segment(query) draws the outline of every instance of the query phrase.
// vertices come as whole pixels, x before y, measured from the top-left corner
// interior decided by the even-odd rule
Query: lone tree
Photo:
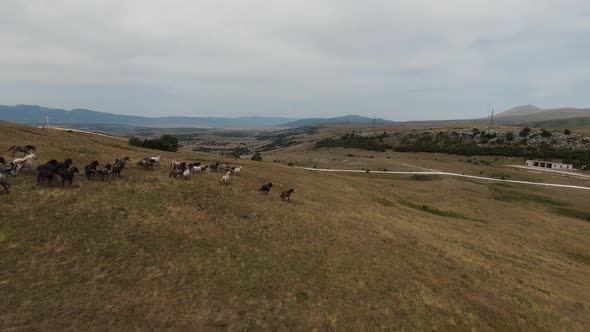
[[[564,132],[565,135],[571,135],[571,131],[569,129],[565,129]]]

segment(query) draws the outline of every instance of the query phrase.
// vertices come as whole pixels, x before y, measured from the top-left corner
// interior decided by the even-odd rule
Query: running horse
[[[12,157],[14,157],[16,153],[21,152],[24,154],[22,155],[28,155],[36,151],[36,150],[35,146],[29,145],[25,145],[27,146],[13,146],[8,149],[8,152],[12,151]]]

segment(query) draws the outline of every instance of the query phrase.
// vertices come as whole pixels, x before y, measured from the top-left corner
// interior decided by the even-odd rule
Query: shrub
[[[532,130],[528,127],[526,127],[522,129],[519,134],[520,137],[525,137],[529,136],[529,135],[531,131]]]
[[[543,129],[541,133],[541,137],[547,138],[552,136],[551,132],[547,131],[548,130]]]
[[[290,166],[294,166],[294,163],[292,162],[290,162],[286,165]]]
[[[141,147],[142,145],[142,140],[136,137],[131,137],[128,142],[130,145],[135,146]]]
[[[260,153],[258,152],[256,152],[256,154],[255,152],[251,158],[251,160],[256,161],[262,161],[262,157]]]
[[[565,129],[564,132],[565,135],[571,135],[571,131],[569,129]]]
[[[373,151],[377,151],[384,152],[388,149],[392,149],[394,147],[390,144],[382,143],[377,141],[375,137],[364,137],[346,134],[338,138],[327,138],[317,141],[315,145],[316,148],[327,147],[336,147],[351,148],[355,148]]]

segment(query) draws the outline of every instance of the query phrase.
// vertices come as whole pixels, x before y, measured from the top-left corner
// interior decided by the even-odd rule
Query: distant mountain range
[[[354,115],[331,118],[321,118],[299,119],[279,117],[258,117],[254,116],[233,118],[227,117],[146,117],[115,114],[93,111],[85,109],[75,109],[71,110],[57,109],[33,105],[0,106],[0,120],[21,124],[38,125],[44,124],[47,115],[50,119],[50,124],[59,125],[81,125],[85,124],[116,125],[147,127],[257,127],[276,126],[293,128],[304,126],[317,126],[325,123],[348,122],[371,122],[372,118]],[[389,122],[380,118],[376,121],[380,123]]]
[[[293,128],[308,126],[316,126],[324,124],[333,123],[361,123],[372,122],[373,118],[366,117],[357,115],[347,115],[349,116],[344,116],[329,118],[308,118],[294,121],[282,124],[282,126]],[[382,119],[375,119],[376,124],[383,124],[392,123],[394,122]]]
[[[212,127],[283,127],[294,128],[306,126],[317,126],[330,123],[371,123],[373,118],[356,115],[352,115],[329,118],[311,118],[299,119],[280,117],[258,117],[254,116],[233,118],[229,117],[146,117],[115,114],[93,111],[85,109],[63,110],[32,105],[0,106],[0,120],[22,124],[37,125],[43,124],[47,115],[50,119],[50,124],[69,126],[90,124],[97,125],[109,125],[143,127],[199,127],[203,128]],[[567,108],[545,109],[530,105],[516,107],[495,115],[494,123],[498,125],[526,125],[533,124],[537,126],[550,125],[562,126],[575,123],[587,123],[590,119],[590,109]],[[477,119],[448,120],[440,121],[424,121],[394,122],[382,119],[375,119],[377,124],[396,124],[404,126],[421,126],[483,125],[489,123],[489,119],[485,118]]]
[[[234,126],[238,127],[265,126],[274,126],[296,120],[292,118],[274,117],[239,117],[235,118],[217,117],[146,117],[115,114],[94,111],[83,109],[66,110],[50,108],[32,105],[17,105],[15,106],[0,106],[0,120],[23,124],[41,124],[45,123],[45,117],[48,116],[51,124],[60,125],[86,124],[120,125],[154,127],[213,127]]]

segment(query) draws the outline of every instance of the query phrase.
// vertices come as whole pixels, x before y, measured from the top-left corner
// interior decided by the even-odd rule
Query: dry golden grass
[[[103,183],[78,177],[73,188],[37,187],[33,175],[24,173],[13,179],[13,193],[0,196],[0,325],[5,329],[138,329],[159,328],[188,329],[327,329],[352,330],[396,329],[413,330],[587,330],[590,326],[590,247],[590,222],[583,219],[588,199],[586,192],[487,183],[440,177],[426,179],[370,174],[319,174],[273,163],[270,155],[263,162],[224,160],[245,165],[243,173],[228,186],[219,185],[220,174],[202,174],[189,181],[168,179],[166,163],[170,158],[216,162],[217,156],[183,152],[163,154],[163,166],[150,172],[128,166],[122,178]],[[37,144],[41,161],[71,157],[79,168],[95,158],[102,163],[127,155],[135,160],[158,153],[128,146],[124,141],[84,134],[51,131],[0,123],[1,149],[17,144]],[[292,203],[282,203],[277,195],[290,187],[296,188]],[[261,197],[256,191],[266,181],[275,184],[269,197]],[[558,213],[558,209],[577,211],[582,215]],[[338,158],[340,151],[329,152]]]

